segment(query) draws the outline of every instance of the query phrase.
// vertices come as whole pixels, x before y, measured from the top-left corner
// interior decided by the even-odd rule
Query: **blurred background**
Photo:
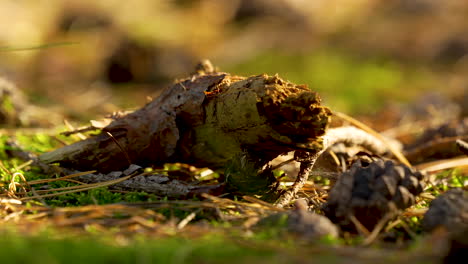
[[[208,58],[221,70],[239,75],[276,74],[297,84],[306,84],[321,95],[324,104],[336,110],[360,116],[381,117],[373,125],[384,130],[402,118],[398,113],[410,107],[415,115],[419,112],[429,113],[443,109],[451,109],[438,115],[467,115],[468,63],[468,1],[450,0],[169,0],[140,0],[130,1],[108,0],[38,0],[32,1],[0,0],[0,75],[16,84],[31,103],[59,111],[69,118],[94,118],[121,109],[134,109],[141,106],[177,79],[186,77],[200,59]]]

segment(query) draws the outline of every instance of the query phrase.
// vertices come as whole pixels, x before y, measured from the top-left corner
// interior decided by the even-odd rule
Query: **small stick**
[[[85,140],[86,138],[86,136],[80,132],[82,132],[82,130],[78,129],[80,130],[75,130],[75,128],[66,120],[64,120],[64,124],[72,131],[72,133],[67,135],[67,132],[63,132],[66,134],[62,134],[68,136],[69,136],[74,134],[78,136],[81,140]]]
[[[299,171],[296,179],[294,183],[291,188],[284,192],[276,202],[275,205],[281,208],[290,203],[293,198],[297,193],[304,185],[308,178],[310,173],[311,172],[316,160],[319,156],[318,153],[314,154],[302,151],[295,151],[295,159],[300,162],[301,162]]]
[[[387,223],[392,219],[393,215],[394,214],[388,213],[387,212],[380,220],[369,235],[366,238],[363,243],[364,246],[367,246],[374,242]]]
[[[86,132],[93,131],[99,129],[93,126],[87,126],[89,127],[80,128],[70,131],[61,132],[60,134],[66,136],[68,136],[76,134],[82,134],[80,135],[79,136],[81,140],[86,139],[86,136],[85,136],[81,133]]]
[[[349,218],[353,224],[354,224],[357,231],[362,235],[366,237],[368,237],[371,233],[365,226],[361,224],[359,220],[356,218],[354,214],[351,214],[349,217]]]
[[[106,131],[106,134],[112,139],[122,152],[124,155],[126,159],[130,166],[131,164],[132,166],[132,162],[128,154],[121,145],[118,141],[110,132]]]

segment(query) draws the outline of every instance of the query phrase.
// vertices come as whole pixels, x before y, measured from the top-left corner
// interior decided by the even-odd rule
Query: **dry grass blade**
[[[160,200],[162,201],[141,202],[121,203],[119,203],[127,206],[145,208],[159,208],[170,207],[176,205],[178,205],[184,208],[188,209],[204,207],[209,208],[218,208],[218,206],[210,202],[201,201],[179,200],[170,200],[166,201],[164,200]]]
[[[27,161],[24,163],[16,167],[16,170],[20,170],[30,165],[35,161],[31,160],[28,160],[30,161]]]
[[[86,138],[86,136],[79,131],[79,132],[68,134],[71,135],[75,135],[81,140],[85,140]],[[76,131],[74,127],[65,119],[64,121],[63,121],[66,127],[71,131]]]
[[[179,230],[183,229],[184,227],[194,219],[197,213],[201,211],[201,209],[199,209],[196,211],[191,213],[186,217],[178,223],[177,228]]]
[[[77,181],[73,181],[68,178],[76,177],[89,174],[96,171],[89,171],[87,172],[83,172],[77,173],[54,179],[48,179],[26,182],[27,185],[29,190],[32,190],[31,184],[47,183],[50,182],[62,180],[66,181],[70,181],[81,185],[79,186],[72,186],[59,188],[44,190],[38,190],[34,191],[34,195],[35,197],[37,192],[38,194],[43,193],[54,192],[58,191],[71,190],[79,189],[83,188],[87,186],[91,186],[91,184],[87,184]],[[14,194],[19,195],[24,195],[29,192],[25,190],[22,192],[17,192]],[[98,183],[93,183],[96,184],[100,184]]]
[[[413,208],[415,209],[410,209],[405,211],[403,214],[403,216],[410,217],[415,217],[413,216],[420,217],[421,217],[427,212],[428,208]]]
[[[433,200],[436,198],[435,196],[428,192],[424,192],[420,194],[420,197],[424,199]]]
[[[106,131],[105,133],[109,136],[118,147],[124,155],[128,163],[128,165],[132,165],[132,162],[127,152],[121,145],[119,142],[110,132]]]
[[[88,184],[78,186],[77,185],[75,189],[67,191],[56,193],[40,195],[37,195],[28,197],[24,197],[19,200],[28,200],[41,198],[52,197],[61,195],[65,194],[79,192],[94,189],[107,186],[113,185],[131,178],[135,176],[145,175],[145,173],[141,173],[143,174],[133,174],[120,178],[116,180],[112,180],[98,183]],[[75,187],[74,185],[73,187],[69,187],[54,189],[48,190],[48,192],[60,190],[60,189],[71,188]]]
[[[284,209],[279,208],[269,205],[267,206],[263,204],[257,203],[257,199],[253,198],[252,201],[254,200],[256,201],[252,203],[248,203],[236,201],[225,198],[221,198],[207,194],[203,193],[205,194],[201,194],[201,196],[212,201],[213,202],[217,204],[221,207],[228,207],[232,208],[236,206],[258,210],[258,209],[262,209],[262,210],[266,209],[276,211],[284,211]]]
[[[380,220],[369,235],[366,238],[362,244],[367,246],[373,243],[377,238],[379,234],[384,228],[388,221],[390,221],[393,216],[393,214],[391,213],[386,213]]]
[[[399,219],[399,218],[389,223],[385,229],[385,232],[388,232],[393,229],[397,226],[402,222],[401,219]]]
[[[38,190],[34,192],[41,194],[44,193],[56,192],[59,191],[71,190],[75,190],[83,188],[92,186],[93,185],[98,185],[101,183],[85,184],[82,183],[81,185],[64,187],[51,189],[43,190]],[[15,194],[20,195],[24,195],[28,193],[29,192],[25,191],[23,192],[18,192]]]
[[[71,227],[78,231],[87,229],[85,228],[91,225],[104,231],[113,226],[118,226],[120,232],[128,234],[134,233],[135,228],[153,228],[166,218],[159,213],[142,208],[123,205],[119,204],[99,205],[93,205],[74,207],[53,208],[49,207],[19,205],[13,204],[15,206],[10,208],[11,210],[6,216],[0,219],[1,223],[14,221],[20,227],[24,227],[28,230],[35,227],[40,227],[45,224],[50,224],[56,227]],[[35,212],[31,215],[27,212]]]
[[[276,207],[273,205],[261,200],[254,197],[248,196],[243,196],[242,198],[247,201],[253,204],[259,204],[259,205],[267,208],[272,210],[279,211],[284,211],[282,210],[278,210],[278,207]]]
[[[414,166],[419,170],[429,172],[429,173],[447,169],[456,168],[468,168],[468,157],[458,157],[450,159],[440,160],[424,163]]]
[[[27,182],[24,176],[20,173],[13,173],[10,180],[9,189],[11,191],[16,192],[16,186],[20,184],[15,181],[16,176],[21,177],[19,178],[25,182]]]
[[[0,204],[10,204],[21,205],[22,203],[21,201],[17,199],[5,198],[0,198]]]
[[[79,135],[80,139],[86,139],[86,136],[81,133],[92,131],[99,129],[93,126],[89,126],[89,127],[80,128],[70,131],[61,132],[60,134],[66,136],[74,135],[75,134]]]
[[[395,157],[402,163],[410,167],[412,167],[410,163],[402,153],[402,152],[397,149],[385,139],[382,135],[366,125],[359,121],[343,113],[337,112],[333,112],[334,115],[342,119],[351,123],[357,127],[367,132],[382,141],[383,144],[385,144]]]
[[[15,178],[18,177],[22,180],[29,189],[31,189],[31,186],[28,184],[26,179],[23,174],[19,172],[14,172],[16,173],[11,174],[11,178],[10,182],[8,186],[8,192],[12,197],[16,198],[17,190],[17,186],[21,188],[24,192],[26,192],[26,188],[21,184],[20,183],[15,181]]]
[[[358,232],[362,235],[366,237],[368,237],[370,235],[370,231],[363,225],[360,222],[354,215],[355,214],[352,214],[348,217],[355,226]]]
[[[236,201],[230,200],[231,199],[221,198],[204,193],[200,195],[203,197],[203,198],[211,200],[214,204],[215,203],[219,206],[225,207],[229,207],[234,208],[235,206],[236,205],[247,206],[248,204]]]
[[[31,185],[47,183],[57,181],[59,181],[72,178],[77,177],[84,175],[91,174],[97,172],[94,170],[92,171],[88,171],[76,173],[72,174],[57,178],[51,179],[44,179],[38,180],[28,181],[28,184]]]

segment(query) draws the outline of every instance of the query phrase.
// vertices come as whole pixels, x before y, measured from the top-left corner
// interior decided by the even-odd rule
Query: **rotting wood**
[[[322,151],[323,145],[321,136],[325,133],[331,113],[329,109],[320,105],[320,100],[317,94],[303,85],[296,85],[283,80],[277,76],[260,75],[247,78],[231,75],[227,73],[198,70],[196,74],[175,84],[165,91],[157,98],[139,110],[131,113],[114,115],[110,124],[102,129],[100,134],[87,139],[42,155],[38,158],[45,163],[59,163],[61,166],[81,170],[95,170],[106,172],[122,170],[132,163],[142,166],[159,165],[169,162],[185,162],[196,166],[223,169],[226,163],[240,153],[246,152],[259,168],[277,156],[294,150],[315,153]]]
[[[224,73],[210,73],[203,75],[195,75],[188,79],[175,84],[158,98],[139,110],[129,114],[114,117],[114,121],[102,130],[101,134],[40,156],[41,160],[47,163],[59,162],[62,166],[85,170],[93,168],[102,171],[120,170],[128,165],[127,154],[131,162],[144,166],[176,161],[214,168],[222,168],[225,162],[241,151],[247,150],[260,160],[268,161],[282,153],[297,149],[315,152],[321,150],[322,144],[320,136],[324,134],[329,118],[330,112],[326,107],[320,106],[317,94],[308,90],[305,86],[298,86],[284,81],[276,76],[261,75],[248,78],[234,76]]]

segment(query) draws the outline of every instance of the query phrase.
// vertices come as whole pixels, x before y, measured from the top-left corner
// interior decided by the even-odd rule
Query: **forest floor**
[[[342,0],[332,1],[336,6],[305,4],[290,0],[274,1],[250,0],[228,1],[139,1],[139,5],[108,0],[98,1],[50,0],[48,5],[0,2],[0,24],[12,26],[0,33],[0,257],[5,263],[153,263],[158,261],[172,263],[430,263],[450,262],[467,250],[468,164],[466,141],[468,132],[468,48],[465,23],[468,4],[462,1],[395,1],[391,3],[376,0],[358,1],[352,5]],[[178,162],[101,174],[98,167],[79,172],[38,163],[37,157],[91,137],[97,132],[64,133],[90,126],[106,127],[105,117],[117,111],[138,109],[160,95],[162,90],[189,76],[200,58],[209,58],[223,71],[246,77],[262,74],[275,75],[298,85],[305,84],[322,98],[322,105],[331,109],[332,115],[328,130],[348,126],[360,127],[360,132],[350,135],[350,141],[366,138],[354,146],[329,146],[294,199],[283,208],[262,199],[262,193],[225,190],[226,175],[250,176],[258,171],[238,157],[224,167],[212,170]],[[201,192],[178,196],[149,190],[120,188],[122,181],[148,178],[193,187]],[[293,185],[300,163],[290,161],[271,172],[278,186],[284,189]],[[99,182],[83,181],[85,175],[106,180]],[[356,205],[362,196],[367,197],[363,211]],[[215,98],[219,91],[205,91],[206,98]],[[378,149],[394,143],[395,148]]]

